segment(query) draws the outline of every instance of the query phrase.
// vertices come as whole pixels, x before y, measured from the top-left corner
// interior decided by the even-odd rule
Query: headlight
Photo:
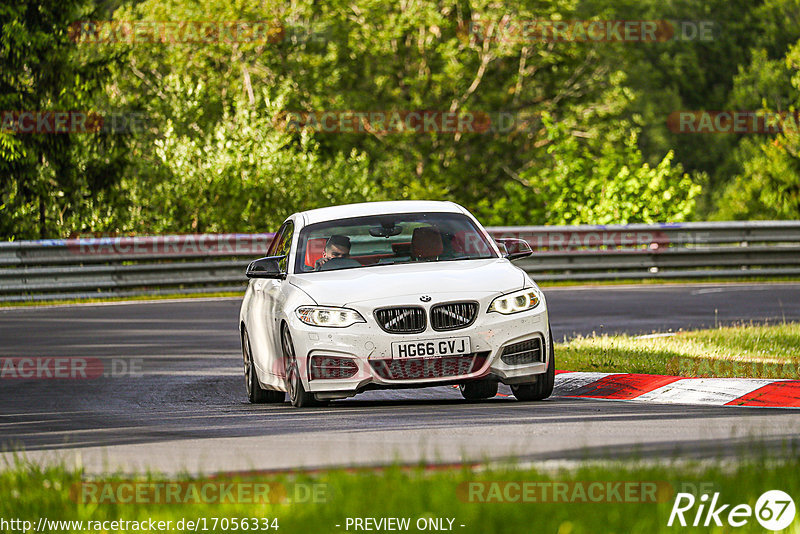
[[[307,306],[298,308],[296,311],[298,318],[304,323],[315,326],[341,328],[347,327],[357,323],[365,323],[364,318],[356,311],[351,309],[336,307]]]
[[[496,312],[507,315],[520,312],[534,308],[539,304],[539,298],[535,290],[531,289],[527,289],[520,291],[501,296],[493,300],[488,309],[489,312]]]

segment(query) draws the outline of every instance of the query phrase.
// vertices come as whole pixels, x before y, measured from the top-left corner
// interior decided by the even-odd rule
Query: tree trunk
[[[40,239],[46,239],[46,224],[45,201],[43,196],[40,192],[39,199],[39,229]]]

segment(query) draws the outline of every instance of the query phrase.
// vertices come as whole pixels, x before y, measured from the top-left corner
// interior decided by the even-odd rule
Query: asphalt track
[[[318,409],[294,409],[288,405],[251,405],[245,400],[236,323],[240,299],[200,299],[192,300],[10,309],[0,310],[0,357],[96,357],[120,375],[84,380],[0,379],[0,445],[5,450],[22,450],[33,460],[78,462],[90,472],[121,471],[205,472],[380,464],[388,462],[475,462],[511,458],[532,462],[638,458],[656,460],[732,457],[742,454],[796,455],[800,440],[800,410],[644,404],[559,397],[558,393],[543,403],[520,403],[504,396],[480,403],[466,403],[452,387],[368,393]],[[595,332],[643,334],[743,322],[800,321],[800,283],[558,288],[545,290],[556,339]],[[123,372],[131,364],[137,368],[135,377]]]

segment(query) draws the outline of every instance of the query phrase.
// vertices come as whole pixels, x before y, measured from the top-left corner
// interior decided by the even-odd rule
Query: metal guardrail
[[[604,280],[658,278],[800,277],[800,221],[756,221],[752,222],[709,222],[644,225],[495,227],[488,229],[495,238],[515,237],[527,240],[534,250],[533,256],[517,263],[537,280]],[[0,243],[0,302],[71,299],[99,297],[242,291],[245,285],[244,269],[249,261],[266,254],[272,233],[103,238],[10,242]]]

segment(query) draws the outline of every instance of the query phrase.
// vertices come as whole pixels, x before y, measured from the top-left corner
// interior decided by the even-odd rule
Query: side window
[[[287,272],[288,262],[288,257],[292,241],[294,227],[292,222],[290,221],[284,224],[270,249],[270,255],[275,256],[286,256],[280,263],[281,269],[285,272]]]
[[[283,224],[273,238],[268,250],[267,256],[277,256],[287,254],[291,243],[291,237],[293,224],[290,220]]]
[[[290,250],[293,234],[293,224],[291,221],[287,223],[279,246],[277,255],[288,255]]]
[[[282,225],[279,229],[274,236],[270,244],[266,256],[273,256],[277,255],[276,251],[281,240],[284,231],[287,225]]]

